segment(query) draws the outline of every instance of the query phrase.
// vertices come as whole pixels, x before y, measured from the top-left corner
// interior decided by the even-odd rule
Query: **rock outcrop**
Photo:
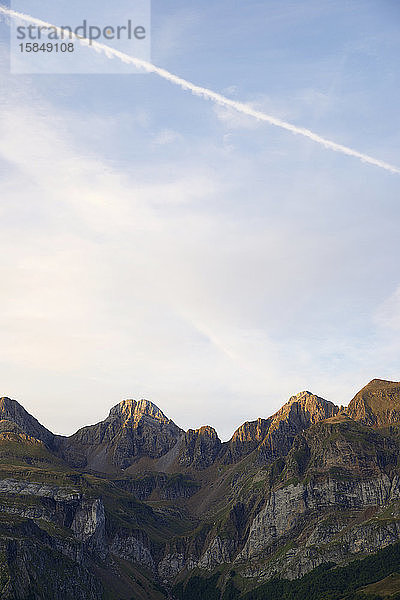
[[[195,469],[203,469],[209,467],[216,460],[221,448],[221,442],[215,430],[209,426],[204,426],[196,430],[189,429],[185,434],[181,446],[179,458],[179,463],[187,467],[192,467]]]
[[[260,445],[259,449],[262,459],[266,462],[270,462],[281,456],[285,456],[289,451],[297,434],[307,429],[314,424],[336,415],[339,409],[334,404],[307,391],[303,391],[296,395],[291,397],[287,403],[272,417],[270,426],[266,436]]]
[[[235,431],[230,441],[228,442],[224,458],[225,462],[232,463],[237,462],[252,452],[260,445],[267,435],[273,418],[265,419],[260,418],[255,421],[246,422]]]

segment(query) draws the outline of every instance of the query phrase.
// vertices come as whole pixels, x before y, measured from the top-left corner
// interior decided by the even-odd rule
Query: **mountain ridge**
[[[104,420],[91,425],[87,425],[80,428],[74,433],[66,436],[54,434],[44,426],[23,407],[18,401],[7,396],[2,396],[0,400],[0,415],[7,420],[7,414],[11,415],[10,420],[18,424],[27,420],[39,427],[43,437],[50,437],[71,438],[80,431],[89,427],[95,427],[109,418],[124,417],[126,422],[138,420],[143,416],[151,417],[162,423],[175,423],[153,402],[143,398],[138,400],[132,399],[125,399],[110,408],[108,416]],[[347,407],[342,407],[347,414],[356,420],[364,419],[364,415],[358,413],[358,400],[362,412],[371,407],[366,402],[366,397],[370,397],[377,393],[386,401],[391,399],[395,400],[395,405],[400,407],[400,382],[374,378],[351,399]],[[340,411],[340,407],[332,402],[316,395],[309,391],[304,390],[290,397],[288,401],[279,409],[269,417],[259,417],[253,421],[246,421],[235,430],[228,442],[237,437],[239,431],[251,424],[267,423],[271,419],[275,420],[294,404],[306,407],[310,399],[319,402],[328,407],[336,414]],[[203,425],[192,431],[199,430],[206,427],[213,427],[209,425]],[[394,393],[382,393],[382,390],[388,392],[388,386]],[[400,420],[400,412],[394,416]]]
[[[140,459],[144,454],[152,458],[160,458],[172,450],[178,443],[182,444],[179,462],[189,467],[192,463],[203,469],[218,458],[227,464],[237,462],[258,449],[264,460],[271,461],[287,453],[295,436],[313,424],[339,414],[340,410],[335,404],[305,390],[294,395],[273,414],[269,417],[245,422],[236,429],[228,441],[222,443],[214,428],[209,425],[185,431],[180,428],[154,403],[146,399],[126,399],[113,406],[105,419],[93,425],[84,426],[70,436],[58,436],[46,429],[15,400],[5,397],[0,400],[0,420],[13,422],[26,434],[41,440],[48,446],[61,448],[65,458],[75,455],[80,457],[74,464],[91,465],[92,460],[88,455],[96,455],[96,470],[104,463],[106,471],[114,466],[125,469],[132,466],[126,454],[133,460]],[[375,378],[360,390],[345,409],[345,414],[354,420],[372,426],[381,426],[400,422],[400,383]],[[206,454],[211,453],[212,459],[199,455],[199,449],[203,444]],[[106,461],[97,459],[101,449],[103,453],[110,455]],[[190,456],[190,446],[194,452],[194,445],[197,449],[196,459]],[[152,438],[151,447],[143,441],[145,437]],[[391,409],[388,405],[392,400],[394,405]]]
[[[290,582],[309,575],[309,581],[318,581],[320,568],[334,581],[334,570],[396,546],[400,540],[400,444],[399,383],[374,379],[359,391],[345,410],[307,390],[296,394],[271,416],[243,423],[227,442],[222,442],[214,428],[208,425],[183,431],[151,401],[127,399],[112,407],[104,420],[80,429],[69,437],[54,436],[16,402],[6,398],[0,401],[0,599],[11,600],[46,599],[45,582],[50,576],[52,598],[92,600],[190,600],[201,597],[223,600],[262,598],[262,585],[277,579]],[[392,572],[382,570],[362,580],[371,583]],[[330,595],[331,600],[341,600],[342,596]],[[286,590],[298,588],[285,582]],[[28,559],[37,547],[35,560]]]

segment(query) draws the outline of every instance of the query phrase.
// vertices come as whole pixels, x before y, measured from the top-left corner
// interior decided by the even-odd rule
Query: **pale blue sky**
[[[0,214],[0,366],[1,394],[15,397],[51,429],[65,434],[104,417],[112,405],[127,397],[150,399],[183,428],[212,424],[224,439],[244,420],[268,416],[292,395],[305,388],[344,405],[373,376],[400,380],[399,176],[326,149],[310,141],[211,104],[152,75],[10,75],[8,67],[8,29],[0,24],[2,40],[0,154],[1,189]],[[394,165],[399,165],[400,120],[399,109],[400,6],[397,0],[355,1],[155,1],[152,5],[152,62],[192,81]]]

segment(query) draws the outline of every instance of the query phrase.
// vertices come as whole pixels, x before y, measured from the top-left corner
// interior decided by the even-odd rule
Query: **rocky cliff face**
[[[75,489],[21,480],[13,480],[1,479],[0,487],[0,598],[9,598],[52,597],[57,598],[102,599],[102,588],[90,567],[92,552],[104,548],[104,509],[101,499],[85,499],[80,492]]]
[[[267,419],[260,418],[255,421],[250,422],[246,422],[237,429],[234,433],[226,448],[224,459],[227,463],[237,462],[255,450],[263,441],[267,435],[273,418]]]
[[[236,493],[230,497],[232,509],[208,530],[201,544],[196,546],[190,538],[173,552],[169,548],[159,567],[161,576],[172,579],[183,570],[190,571],[196,568],[211,571],[219,565],[229,563],[245,577],[260,580],[280,576],[291,579],[302,576],[323,563],[331,562],[341,564],[353,559],[361,553],[370,553],[400,540],[400,510],[399,447],[398,442],[342,415],[338,415],[315,424],[297,436],[288,455],[270,465],[263,480],[262,471],[254,472],[247,477],[231,478]]]
[[[84,497],[81,492],[75,489],[30,482],[22,480],[10,480],[2,479],[0,483],[0,512],[12,514],[38,521],[42,520],[53,523],[58,526],[70,529],[76,539],[84,543],[89,550],[100,550],[104,548],[105,538],[105,517],[103,501],[99,498],[89,499]],[[20,503],[16,500],[25,499]]]
[[[66,558],[54,544],[52,538],[44,532],[31,521],[0,524],[0,597],[5,600],[27,599],[34,598],[51,598],[57,600],[103,600],[103,589],[100,582],[89,565],[85,566]]]
[[[252,522],[246,544],[236,560],[250,560],[263,553],[268,555],[270,549],[278,541],[287,540],[291,537],[296,538],[296,530],[299,526],[304,525],[306,519],[313,520],[318,514],[319,527],[312,530],[306,541],[307,546],[329,543],[337,539],[341,529],[348,527],[348,523],[344,522],[341,527],[335,526],[329,531],[325,524],[321,527],[321,515],[330,512],[334,505],[336,510],[361,511],[369,507],[377,509],[400,499],[400,483],[397,475],[391,480],[386,474],[377,479],[362,481],[345,481],[328,478],[324,481],[308,483],[290,484],[272,492],[265,507],[259,512]]]
[[[220,451],[222,445],[215,430],[212,427],[204,426],[196,430],[189,429],[185,434],[182,443],[178,462],[182,465],[196,469],[203,469],[214,463]]]

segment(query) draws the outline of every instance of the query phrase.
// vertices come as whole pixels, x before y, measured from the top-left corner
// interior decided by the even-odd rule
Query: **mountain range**
[[[66,438],[48,431],[16,401],[6,397],[0,399],[0,599],[147,600],[214,600],[303,599],[325,600],[395,598],[400,589],[400,383],[374,379],[343,408],[307,391],[294,395],[275,415],[242,424],[228,442],[222,442],[211,425],[184,431],[149,400],[124,400],[112,408],[107,418]]]

